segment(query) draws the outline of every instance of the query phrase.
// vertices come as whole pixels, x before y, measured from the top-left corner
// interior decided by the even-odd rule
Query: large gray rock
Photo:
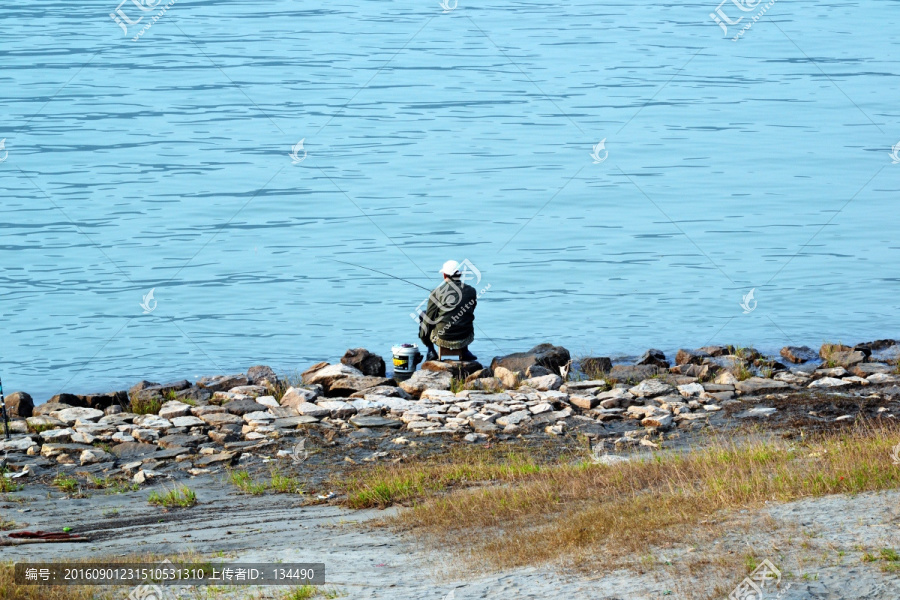
[[[316,404],[308,403],[302,403],[293,408],[302,416],[308,416],[316,418],[321,418],[330,416],[331,411],[327,408],[321,407]]]
[[[47,402],[43,404],[36,406],[33,411],[33,417],[40,416],[49,416],[53,412],[74,407],[69,404]]]
[[[379,416],[365,416],[355,415],[348,420],[354,426],[361,428],[385,427],[390,428],[398,428],[402,426],[403,422],[398,420],[390,419]]]
[[[636,363],[638,365],[648,365],[660,367],[668,369],[670,365],[663,352],[657,349],[653,349],[651,348],[642,355]]]
[[[159,416],[166,419],[172,419],[177,417],[181,417],[189,415],[192,407],[189,405],[179,401],[175,400],[164,403],[161,407],[158,413]]]
[[[389,386],[396,383],[393,379],[381,377],[359,376],[352,375],[336,379],[328,386],[325,395],[329,397],[346,397],[358,392],[381,386]]]
[[[894,367],[885,363],[859,363],[848,370],[855,375],[862,377],[867,377],[873,374],[888,374],[893,373]]]
[[[735,389],[744,394],[759,394],[783,392],[792,389],[791,385],[785,382],[776,380],[758,377],[752,377],[743,381],[737,381],[735,384]]]
[[[121,460],[131,459],[152,454],[158,450],[156,444],[145,444],[134,442],[124,442],[111,447],[110,452]]]
[[[197,416],[210,426],[214,427],[218,427],[229,424],[242,423],[242,418],[237,415],[229,413],[208,413]]]
[[[54,412],[50,415],[69,425],[74,425],[76,421],[89,422],[97,421],[104,416],[104,412],[98,409],[77,407],[74,407]]]
[[[785,346],[780,351],[780,355],[791,363],[800,364],[819,358],[816,352],[807,346]]]
[[[706,359],[711,358],[709,354],[701,350],[697,350],[679,349],[676,355],[675,361],[677,365],[695,364],[698,365],[702,364]]]
[[[633,396],[644,398],[651,398],[674,393],[676,391],[674,387],[658,379],[647,379],[628,390]]]
[[[112,405],[116,404],[124,406],[128,404],[128,394],[125,390],[107,393],[95,394],[79,395],[64,393],[53,396],[48,402],[48,404],[66,404],[72,407],[85,407],[98,409],[102,410]]]
[[[253,412],[264,411],[268,408],[252,399],[245,399],[243,400],[236,400],[223,405],[223,407],[227,413],[238,415],[242,415]]]
[[[832,352],[827,360],[837,366],[843,367],[848,369],[856,365],[865,361],[866,356],[862,351],[854,350],[842,351]]]
[[[580,360],[580,370],[585,373],[593,377],[610,372],[612,368],[612,363],[610,357],[588,357]]]
[[[33,416],[34,404],[32,397],[28,394],[24,392],[18,391],[11,394],[5,398],[7,413],[10,418],[26,418]]]
[[[364,348],[355,348],[347,350],[341,360],[342,364],[350,366],[359,370],[363,375],[377,377],[385,377],[386,373],[386,367],[384,359],[380,356],[372,353]]]
[[[197,381],[197,385],[211,392],[226,391],[232,388],[250,384],[249,379],[243,374],[203,377]]]
[[[450,372],[453,378],[460,379],[465,379],[471,375],[483,369],[483,365],[476,361],[451,361],[453,360],[439,361],[436,360],[423,362],[420,369],[424,371],[443,371]]]
[[[352,376],[364,377],[363,373],[354,367],[342,364],[335,364],[319,363],[325,365],[318,368],[313,367],[302,374],[303,383],[308,384],[317,384],[322,386],[326,391],[337,381],[344,378]]]
[[[558,390],[563,384],[563,379],[558,375],[551,374],[523,380],[522,385],[540,391]]]
[[[309,402],[313,402],[319,395],[317,391],[309,389],[291,387],[285,392],[280,401],[280,405],[288,407],[294,407],[302,403]]]
[[[247,377],[250,383],[254,385],[260,385],[267,388],[274,387],[279,381],[277,374],[270,367],[263,365],[251,366],[247,371]]]
[[[452,378],[450,373],[446,372],[424,371],[416,371],[411,378],[400,383],[400,387],[414,398],[419,398],[424,390],[428,389],[445,390],[449,390]]]
[[[647,365],[636,366],[620,365],[614,365],[609,373],[609,378],[615,382],[626,383],[637,383],[663,372],[659,367]]]
[[[490,367],[494,371],[499,365],[514,372],[526,372],[531,366],[536,365],[542,366],[554,373],[560,373],[560,368],[570,362],[571,358],[569,351],[563,347],[547,343],[536,346],[527,352],[521,352],[493,358]]]

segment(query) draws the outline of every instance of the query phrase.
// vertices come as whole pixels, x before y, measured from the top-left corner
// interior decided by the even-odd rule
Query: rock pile
[[[605,356],[582,359],[582,369],[603,376],[578,380],[580,371],[566,371],[572,361],[566,349],[545,343],[528,352],[495,358],[488,369],[476,362],[427,362],[409,379],[398,384],[384,375],[384,365],[363,349],[352,349],[337,364],[317,363],[302,374],[302,381],[289,388],[268,366],[254,366],[245,373],[161,384],[142,380],[127,392],[82,396],[62,394],[35,408],[28,394],[13,394],[13,440],[0,442],[11,468],[37,473],[70,464],[90,473],[122,472],[140,484],[173,469],[199,475],[215,467],[235,464],[243,454],[285,455],[284,443],[311,427],[337,432],[364,429],[401,430],[422,436],[455,435],[471,442],[493,435],[541,431],[549,435],[564,435],[576,420],[605,427],[618,420],[642,427],[620,437],[615,444],[650,443],[636,439],[633,432],[659,432],[706,420],[726,406],[753,397],[801,391],[876,386],[884,397],[900,396],[900,378],[896,366],[878,358],[872,346],[824,346],[818,355],[808,348],[787,347],[781,353],[792,369],[751,349],[716,347],[678,351],[673,367],[662,352],[651,349],[633,365],[613,365]],[[735,417],[758,418],[774,414],[775,408],[752,406]],[[878,349],[882,358],[897,345]],[[568,382],[559,373],[569,373]]]

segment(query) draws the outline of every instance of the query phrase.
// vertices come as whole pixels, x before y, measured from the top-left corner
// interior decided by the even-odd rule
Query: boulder
[[[526,369],[525,374],[525,378],[532,378],[555,374],[555,372],[541,365],[532,365]]]
[[[187,428],[205,425],[205,422],[201,419],[192,415],[187,415],[189,416],[176,417],[170,420],[174,428]]]
[[[133,386],[128,390],[128,395],[131,396],[136,394],[148,388],[159,386],[160,384],[155,382],[151,382],[146,380],[142,380]]]
[[[895,368],[885,363],[869,362],[858,364],[849,369],[850,372],[859,377],[867,377],[873,374],[888,374],[893,373]]]
[[[493,372],[493,376],[498,379],[503,387],[507,389],[516,389],[520,384],[520,379],[519,374],[499,365]]]
[[[89,422],[96,421],[104,416],[104,411],[91,408],[74,407],[52,412],[52,416],[69,425],[74,425],[76,421]]]
[[[640,366],[614,365],[610,371],[608,376],[612,381],[626,383],[636,383],[650,378],[660,373],[660,369],[656,366],[644,365]]]
[[[259,385],[268,388],[274,387],[279,381],[279,379],[274,370],[267,366],[263,365],[251,366],[247,371],[247,377],[250,383],[254,385]]]
[[[852,351],[851,347],[840,344],[825,343],[820,347],[819,354],[820,358],[824,360],[828,360],[834,352]]]
[[[317,403],[318,407],[329,410],[331,418],[346,419],[356,414],[357,410],[353,405],[347,402],[334,400],[336,401],[321,401]]]
[[[192,407],[189,405],[179,401],[173,400],[163,404],[158,413],[159,416],[165,419],[172,419],[178,417],[183,417],[189,415]]]
[[[489,368],[484,368],[468,375],[465,379],[465,383],[469,383],[478,379],[493,377],[493,374]]]
[[[464,380],[471,375],[484,369],[483,365],[476,361],[438,361],[437,360],[423,362],[420,368],[425,371],[445,371],[451,373],[453,378]]]
[[[357,369],[364,375],[378,377],[385,377],[386,373],[386,367],[385,362],[381,356],[374,354],[363,348],[354,348],[347,350],[341,359],[341,363]]]
[[[502,388],[502,383],[497,377],[483,377],[482,378],[474,379],[466,383],[465,388],[469,390],[496,391]]]
[[[33,416],[34,407],[34,403],[32,398],[29,394],[19,391],[11,394],[5,398],[7,413],[10,418],[27,418]]]
[[[64,404],[68,407],[86,407],[86,405],[80,396],[67,393],[63,393],[52,396],[46,404]]]
[[[758,377],[752,377],[743,381],[737,381],[734,385],[736,390],[746,395],[783,392],[792,389],[791,385],[783,381],[776,380]]]
[[[149,414],[141,415],[134,418],[133,422],[136,427],[150,429],[159,429],[163,430],[168,429],[172,426],[171,422],[166,419],[162,418],[157,415]]]
[[[351,398],[364,398],[370,395],[386,396],[406,399],[410,399],[411,397],[408,393],[399,387],[389,386],[376,386],[376,387],[354,393],[349,396]]]
[[[243,386],[238,386],[230,389],[228,392],[234,394],[238,394],[255,398],[262,396],[268,393],[268,389],[266,387],[257,385],[247,385]]]
[[[501,366],[515,372],[525,372],[534,365],[545,367],[553,373],[559,373],[561,367],[569,363],[571,359],[569,351],[563,347],[547,343],[536,346],[527,352],[515,353],[493,359],[490,366],[491,370],[495,371],[497,367]]]
[[[667,369],[670,367],[670,363],[666,358],[663,352],[657,349],[653,349],[651,348],[642,355],[636,363],[636,365],[646,365],[655,366]]]
[[[801,364],[818,358],[816,352],[807,346],[786,346],[781,349],[780,354],[781,356],[790,362],[796,364]]]
[[[527,410],[519,410],[497,418],[496,424],[504,427],[509,426],[518,426],[531,419],[531,413]]]
[[[608,373],[612,370],[612,363],[610,357],[588,357],[580,360],[580,370],[584,373],[592,377],[594,377]]]
[[[38,445],[31,437],[26,436],[18,438],[14,438],[9,440],[0,437],[0,452],[6,453],[9,452],[26,452],[33,447],[37,449]]]
[[[222,405],[227,413],[235,415],[242,415],[253,412],[261,411],[265,411],[266,407],[251,399],[246,399],[242,400],[235,400]]]
[[[197,446],[207,438],[201,435],[174,434],[172,435],[167,435],[158,439],[157,444],[163,448],[188,448]]]
[[[676,365],[683,365],[690,364],[701,365],[706,359],[711,358],[709,354],[701,350],[697,350],[679,349],[676,355],[676,360],[675,358]]]
[[[678,391],[682,396],[686,398],[698,396],[704,392],[705,390],[704,386],[698,383],[691,383],[689,384],[681,385],[677,386]]]
[[[563,383],[563,379],[558,375],[551,374],[523,380],[522,385],[526,386],[539,391],[559,390]]]
[[[731,353],[731,348],[725,346],[717,345],[713,345],[700,348],[699,350],[708,354],[709,356],[714,357],[724,356]]]
[[[213,393],[199,386],[193,386],[186,389],[175,392],[175,398],[183,401],[188,400],[196,402],[208,402]]]
[[[229,413],[206,413],[198,416],[208,425],[214,427],[218,427],[229,424],[241,423],[242,419],[240,416]]]
[[[250,384],[249,379],[243,374],[237,374],[233,375],[228,375],[204,377],[197,381],[198,386],[205,389],[210,392],[214,393],[220,391],[226,391],[232,388]]]
[[[330,416],[330,410],[327,408],[321,407],[316,404],[308,403],[301,403],[294,407],[298,414],[302,416],[310,416],[316,418],[321,418]]]
[[[134,442],[124,442],[111,447],[110,452],[121,460],[128,460],[152,454],[158,450],[156,444],[146,444]]]
[[[676,391],[674,387],[658,379],[647,379],[628,390],[633,396],[644,398],[651,398],[659,396],[671,394]]]
[[[832,352],[827,360],[833,363],[837,366],[843,367],[848,369],[856,365],[865,361],[866,356],[863,351],[855,350],[850,350],[848,351],[840,351]]]
[[[388,386],[397,383],[391,378],[351,375],[335,379],[326,389],[326,397],[346,397],[354,393],[367,390],[375,387]]]
[[[672,414],[668,413],[655,413],[657,414],[649,415],[641,420],[641,425],[645,427],[651,427],[661,429],[668,429],[672,427],[674,418]]]
[[[317,391],[309,389],[291,387],[285,392],[280,401],[281,406],[293,407],[299,404],[307,402],[313,402],[319,395]]]
[[[400,383],[400,387],[414,398],[418,398],[424,390],[428,389],[445,390],[449,390],[452,378],[450,372],[423,371],[419,370],[414,373],[411,378]]]
[[[336,364],[330,365],[326,363],[323,367],[308,370],[302,374],[302,381],[306,384],[316,384],[321,385],[326,391],[338,380],[351,376],[364,377],[364,374],[356,368],[342,364]]]
[[[73,407],[71,404],[53,403],[48,402],[37,406],[33,409],[33,417],[42,416],[49,416],[53,412]]]

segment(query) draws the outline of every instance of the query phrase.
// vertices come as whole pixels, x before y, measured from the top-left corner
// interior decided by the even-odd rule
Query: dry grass
[[[546,465],[531,456],[481,450],[459,451],[444,460],[376,468],[347,483],[348,503],[351,507],[384,506],[399,502],[415,504],[413,508],[392,520],[393,524],[466,554],[473,562],[500,569],[565,560],[567,564],[583,568],[595,565],[600,552],[607,561],[651,554],[654,548],[683,544],[689,536],[711,535],[708,525],[737,510],[757,508],[770,501],[784,502],[806,497],[900,488],[900,470],[892,463],[891,450],[900,438],[900,427],[863,425],[795,444],[780,440],[754,440],[740,445],[720,438],[708,447],[683,454],[667,453],[610,466],[584,461]],[[483,481],[501,482],[505,485],[473,486]]]

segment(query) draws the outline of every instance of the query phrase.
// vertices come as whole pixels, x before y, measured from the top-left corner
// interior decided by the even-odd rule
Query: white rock
[[[522,385],[541,391],[558,390],[562,385],[564,381],[560,376],[553,374],[541,376],[523,380]]]
[[[658,379],[646,379],[636,386],[633,387],[628,390],[634,396],[645,398],[649,398],[669,394],[675,391],[674,387]]]
[[[273,396],[267,395],[259,396],[256,398],[256,402],[262,405],[269,407],[276,408],[280,406],[277,400]]]
[[[291,406],[293,407],[303,403],[309,403],[314,401],[318,397],[318,393],[315,391],[302,388],[298,388],[290,387],[282,397],[280,404],[283,406]]]
[[[809,388],[829,388],[848,386],[851,383],[844,380],[832,377],[825,377],[814,381],[807,386]]]
[[[880,373],[876,373],[871,375],[866,378],[871,384],[889,384],[900,383],[900,378],[896,375]]]
[[[356,414],[357,410],[353,405],[348,402],[337,400],[330,400],[326,401],[322,400],[316,404],[321,408],[329,410],[331,418],[346,419]]]
[[[103,411],[97,409],[80,407],[74,407],[53,412],[49,415],[69,425],[74,425],[76,421],[91,422],[96,421],[104,416]]]
[[[174,418],[186,416],[191,414],[191,406],[182,402],[175,400],[169,401],[163,404],[157,415],[161,418],[170,420]]]
[[[641,424],[645,427],[653,427],[661,429],[669,429],[673,424],[673,418],[672,414],[669,413],[660,415],[661,414],[652,415],[642,419]]]
[[[133,480],[135,483],[142,484],[154,478],[158,477],[159,474],[154,471],[141,469],[134,475]]]
[[[131,436],[138,441],[146,443],[155,443],[159,438],[159,431],[152,429],[148,429],[136,428],[131,431]]]
[[[96,438],[94,436],[88,433],[84,432],[75,432],[71,437],[71,441],[74,443],[88,444],[92,444]]]
[[[47,443],[65,443],[71,441],[71,437],[75,432],[69,428],[65,428],[63,429],[56,429],[44,431],[39,434],[43,441]]]
[[[134,442],[136,440],[131,435],[125,432],[118,432],[113,434],[111,440],[118,443]]]
[[[544,402],[545,403],[540,403],[536,405],[529,407],[529,411],[533,414],[537,415],[542,413],[549,412],[553,410],[553,406],[551,404]]]
[[[205,424],[204,420],[192,415],[187,416],[177,417],[172,419],[172,425],[177,428],[188,427],[200,426]]]
[[[299,415],[311,416],[315,418],[322,418],[330,415],[330,410],[318,406],[308,402],[303,402],[294,406]]]
[[[98,463],[102,461],[102,453],[87,449],[81,453],[80,458],[80,464],[83,465],[94,464]]]
[[[267,411],[252,411],[254,412],[245,413],[243,416],[243,420],[248,423],[252,421],[260,422],[261,421],[274,421],[276,417]]]
[[[691,383],[677,386],[678,391],[684,398],[694,397],[698,396],[704,392],[704,389],[702,385],[698,383]]]
[[[8,452],[12,451],[27,452],[29,448],[39,446],[29,437],[23,437],[21,438],[16,438],[9,440],[0,440],[0,452]]]
[[[153,414],[149,414],[145,415],[140,415],[134,419],[134,424],[140,428],[149,429],[160,429],[162,430],[169,429],[172,425],[170,421]]]
[[[517,411],[510,414],[499,417],[496,421],[497,424],[505,427],[508,426],[517,426],[523,422],[530,419],[531,415],[529,411],[524,410],[522,411]]]
[[[422,392],[420,398],[423,400],[427,400],[435,402],[448,403],[455,403],[458,399],[454,393],[448,390],[436,389],[427,389]]]
[[[557,436],[565,434],[565,423],[561,422],[554,425],[550,425],[546,426],[544,430],[546,434]]]
[[[724,385],[735,385],[738,381],[736,377],[732,373],[728,371],[724,371],[715,378],[714,383]]]
[[[464,438],[465,441],[471,443],[476,443],[487,439],[487,435],[479,433],[468,433]]]

